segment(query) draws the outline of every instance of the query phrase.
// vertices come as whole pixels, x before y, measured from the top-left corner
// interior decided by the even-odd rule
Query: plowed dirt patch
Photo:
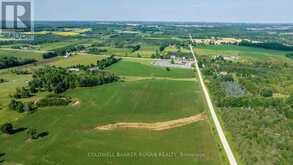
[[[80,102],[79,101],[75,101],[72,105],[73,106],[79,106],[80,104]]]
[[[111,124],[96,127],[95,130],[101,130],[108,131],[118,129],[144,129],[156,131],[161,131],[170,129],[180,127],[194,123],[199,121],[206,120],[208,119],[208,115],[206,113],[202,113],[197,115],[185,118],[163,122],[149,123],[125,123],[127,122]]]

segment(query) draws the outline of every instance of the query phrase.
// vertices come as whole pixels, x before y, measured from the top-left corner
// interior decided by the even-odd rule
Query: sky
[[[108,21],[159,21],[204,22],[248,22],[271,23],[293,23],[293,12],[292,8],[293,4],[293,0],[34,0],[34,20],[51,20],[49,21],[59,20]]]

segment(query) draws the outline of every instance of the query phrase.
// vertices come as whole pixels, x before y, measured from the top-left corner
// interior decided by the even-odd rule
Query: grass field
[[[182,78],[190,78],[194,77],[194,71],[190,69],[183,69],[171,68],[170,72],[165,69],[167,68],[153,66],[150,64],[145,63],[140,63],[128,60],[122,60],[122,61],[115,65],[109,68],[109,70],[119,75],[130,76],[136,76],[155,77],[163,77]]]
[[[64,37],[78,36],[79,35],[82,33],[88,32],[92,30],[89,28],[75,28],[71,29],[68,29],[71,31],[41,31],[30,33],[27,34],[42,35],[46,35],[51,34]]]
[[[42,53],[40,53],[32,51],[27,51],[11,50],[0,50],[0,57],[9,56],[13,56],[19,58],[32,58],[37,60],[42,59]]]
[[[68,46],[74,44],[71,42],[56,42],[52,43],[48,43],[42,44],[40,46],[41,48],[39,49],[43,50],[48,50],[46,51],[51,50],[52,50]]]
[[[74,65],[79,65],[77,64],[85,65],[96,64],[97,60],[104,58],[103,56],[95,55],[82,54],[78,54],[70,57],[71,58],[58,57],[58,60],[54,60],[53,62],[49,63],[49,65],[53,65],[61,67],[68,67]]]
[[[138,51],[133,53],[132,56],[138,56],[138,55],[142,57],[150,58],[154,53],[155,55],[156,50],[159,50],[159,46],[147,45],[143,45],[141,49]]]
[[[125,59],[111,67],[110,70],[120,75],[129,76],[147,77],[151,76],[156,77],[176,78],[180,80],[156,79],[120,82],[92,88],[80,88],[68,91],[64,94],[72,97],[81,103],[77,106],[55,107],[43,108],[32,114],[21,116],[11,111],[4,110],[0,115],[6,119],[0,122],[7,121],[6,117],[1,115],[10,115],[15,127],[35,128],[41,132],[48,131],[49,135],[35,141],[28,141],[24,131],[11,136],[0,134],[0,153],[4,153],[5,163],[20,163],[24,165],[35,165],[40,164],[44,165],[59,164],[65,165],[96,164],[143,164],[147,165],[168,164],[222,164],[222,159],[209,125],[209,121],[202,121],[182,127],[159,132],[140,130],[120,130],[105,132],[93,129],[98,125],[119,122],[155,122],[166,121],[194,115],[207,111],[206,105],[197,81],[181,80],[179,78],[195,79],[193,70],[183,69],[172,69],[168,72],[165,68],[156,67],[151,65],[148,60],[133,60]],[[86,64],[95,63],[97,56],[78,55],[67,59],[56,60],[52,64],[65,67],[82,61]],[[114,157],[93,157],[92,153],[117,153],[125,154],[136,154],[136,156]],[[17,84],[11,88],[24,85],[25,78],[21,77]],[[5,84],[0,84],[1,93],[5,91]],[[7,89],[7,94],[13,89]],[[16,122],[13,118],[19,118]],[[17,78],[12,75],[11,79]]]
[[[100,132],[93,129],[96,125],[120,121],[143,121],[147,122],[156,121],[169,120],[196,114],[205,110],[206,108],[200,93],[196,93],[193,91],[199,91],[193,82],[157,80],[148,80],[135,82],[117,83],[100,87],[79,89],[69,91],[65,94],[74,97],[81,101],[80,107],[59,107],[43,109],[33,114],[20,119],[16,123],[17,126],[36,128],[41,131],[49,131],[49,136],[34,142],[27,142],[24,131],[13,136],[9,137],[2,135],[0,137],[1,141],[0,145],[1,151],[7,154],[6,158],[7,162],[19,162],[32,165],[37,164],[77,164],[92,164],[96,162],[103,164],[131,164],[135,163],[144,164],[177,164],[180,162],[186,164],[219,164],[220,159],[215,142],[211,135],[210,129],[206,121],[193,124],[185,127],[159,132],[154,132],[139,130],[121,130],[109,132]],[[156,158],[145,157],[129,158],[114,158],[110,160],[105,158],[92,158],[87,155],[92,152],[98,153],[113,152],[119,152],[123,153],[134,152],[150,152],[154,153],[165,152],[170,152],[192,154],[205,157],[187,156],[179,156],[175,158],[164,157]],[[72,161],[73,156],[76,160]]]
[[[52,32],[52,34],[59,36],[68,37],[73,36],[77,36],[81,33],[75,32]]]
[[[112,54],[117,56],[130,57],[137,57],[150,58],[154,53],[155,55],[156,50],[159,50],[159,46],[153,45],[142,44],[140,49],[138,51],[132,52],[131,49],[127,48],[118,48],[108,47],[104,47],[102,48],[107,50],[107,54]]]
[[[11,96],[14,92],[16,88],[24,86],[26,81],[31,79],[31,75],[22,75],[18,76],[9,72],[10,71],[5,71],[7,72],[0,72],[0,78],[3,78],[9,82],[1,83],[0,86],[0,123],[2,123],[10,121],[14,121],[23,115],[10,110],[8,110],[8,105],[10,98],[10,94]]]
[[[92,41],[85,39],[71,39],[73,40],[69,40],[58,42],[46,43],[38,45],[40,46],[40,50],[47,51],[53,51],[53,50],[65,47],[72,45],[81,44],[87,43],[87,44],[92,42]]]
[[[261,61],[265,60],[275,62],[291,62],[285,55],[291,52],[281,51],[272,50],[257,48],[246,47],[236,46],[229,46],[217,45],[215,46],[202,46],[196,47],[196,50],[197,54],[202,55],[207,55],[214,56],[218,55],[229,56],[234,56],[239,57],[244,60],[255,61]]]

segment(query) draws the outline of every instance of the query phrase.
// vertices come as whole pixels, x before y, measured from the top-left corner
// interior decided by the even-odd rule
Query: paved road
[[[209,94],[202,77],[202,74],[199,68],[198,62],[194,53],[192,45],[190,45],[190,49],[195,61],[195,65],[201,85],[203,89],[206,100],[208,104],[209,110],[211,114],[213,120],[218,134],[220,138],[220,140],[223,146],[230,164],[231,165],[237,165],[237,162],[235,158],[227,140],[224,133],[219,121],[216,114],[211,100]],[[190,38],[192,41],[192,37],[190,34]]]

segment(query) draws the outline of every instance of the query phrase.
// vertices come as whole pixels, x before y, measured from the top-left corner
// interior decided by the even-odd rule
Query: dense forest
[[[252,43],[248,41],[242,41],[240,44],[240,46],[245,46],[259,48],[270,49],[274,50],[289,51],[293,51],[293,46],[289,46],[279,43],[266,42],[256,43]]]
[[[292,65],[282,64],[277,64],[266,62],[254,62],[250,64],[236,62],[226,61],[222,58],[218,58],[200,57],[200,66],[206,79],[209,90],[220,114],[226,128],[232,135],[231,139],[235,144],[240,155],[240,160],[246,164],[277,164],[281,162],[292,162],[293,154],[293,145],[292,141],[293,123],[293,91],[288,90],[292,82]]]

